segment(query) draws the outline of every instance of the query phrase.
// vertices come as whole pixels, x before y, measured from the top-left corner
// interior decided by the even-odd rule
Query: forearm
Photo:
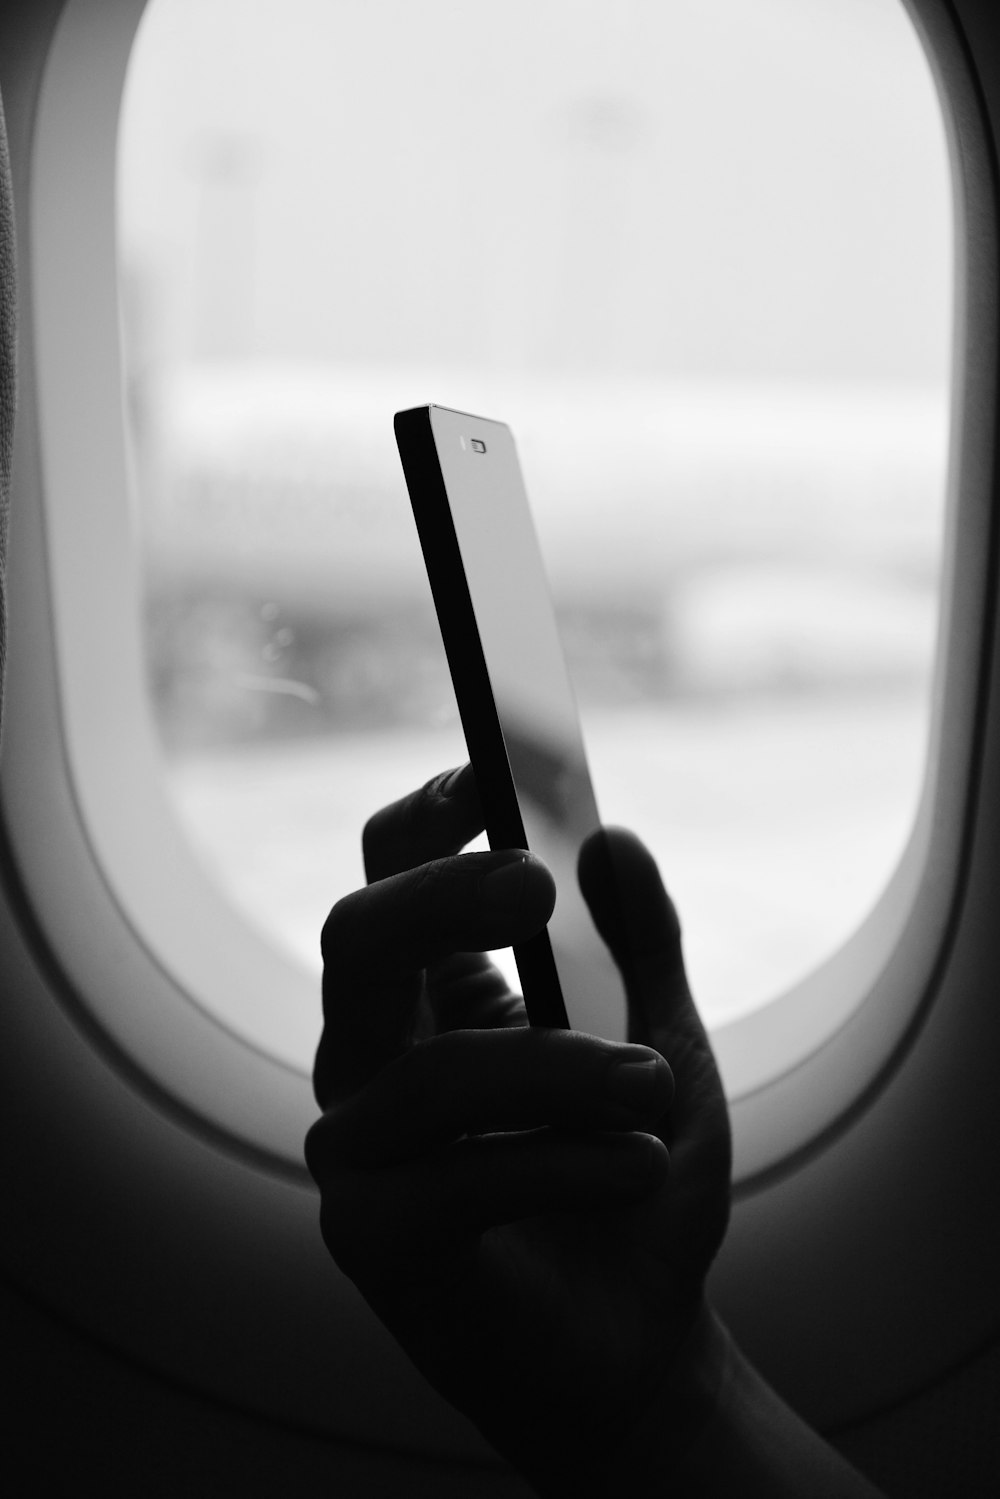
[[[751,1365],[709,1309],[705,1308],[669,1386],[631,1428],[626,1439],[601,1452],[599,1441],[589,1453],[550,1452],[540,1462],[538,1449],[532,1452],[533,1463],[514,1460],[544,1499],[612,1499],[626,1494],[631,1499],[763,1499],[879,1499],[881,1494],[784,1403]]]
[[[673,1474],[664,1474],[660,1489],[638,1488],[631,1492],[667,1494],[671,1489],[694,1499],[719,1499],[736,1494],[742,1499],[799,1499],[807,1493],[811,1499],[880,1499],[880,1493],[792,1410],[762,1378],[717,1322],[712,1335],[724,1340],[725,1368],[716,1410]]]

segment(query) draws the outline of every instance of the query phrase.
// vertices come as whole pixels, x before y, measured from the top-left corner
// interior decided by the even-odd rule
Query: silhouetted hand
[[[629,1044],[527,1027],[522,1003],[483,954],[535,934],[550,916],[555,892],[545,867],[527,853],[459,853],[482,828],[474,781],[468,766],[378,813],[364,831],[367,886],[337,903],[323,932],[325,1027],[315,1070],[316,1095],[324,1113],[307,1140],[307,1160],[322,1193],[322,1230],[330,1252],[428,1379],[545,1493],[612,1493],[626,1458],[655,1441],[659,1454],[685,1451],[712,1410],[719,1373],[704,1332],[703,1280],[725,1231],[729,1200],[730,1140],[726,1107],[715,1063],[685,979],[678,922],[651,857],[634,836],[616,831],[594,836],[580,857],[581,886],[599,928],[623,974],[629,1003]]]

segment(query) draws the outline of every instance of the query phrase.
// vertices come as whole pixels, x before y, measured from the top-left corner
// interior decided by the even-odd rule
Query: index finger
[[[362,842],[366,879],[371,883],[416,867],[437,858],[457,853],[483,831],[484,822],[471,763],[437,775],[420,788],[375,813],[364,827]]]
[[[418,868],[439,858],[456,855],[483,830],[483,818],[472,766],[468,764],[439,774],[415,791],[373,814],[364,828],[363,847],[366,875],[370,884]],[[427,996],[431,1001],[437,1029],[526,1023],[521,997],[512,995],[505,978],[484,953],[460,952],[429,964]]]

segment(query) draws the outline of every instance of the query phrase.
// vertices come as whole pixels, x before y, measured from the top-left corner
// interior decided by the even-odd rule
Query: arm
[[[429,785],[374,818],[364,833],[368,886],[338,902],[324,930],[324,1029],[314,1079],[323,1117],[308,1135],[307,1160],[321,1191],[321,1227],[330,1252],[423,1373],[545,1497],[676,1494],[861,1499],[874,1493],[753,1372],[704,1303],[704,1278],[724,1235],[729,1210],[730,1126],[716,1066],[686,983],[676,916],[650,856],[631,834],[595,838],[581,858],[580,880],[597,925],[623,973],[629,1004],[629,1044],[526,1026],[522,1005],[482,954],[537,932],[551,913],[554,891],[545,867],[521,851],[460,854],[482,825],[469,769]]]
[[[637,1425],[596,1492],[651,1496],[685,1495],[685,1499],[803,1499],[880,1499],[880,1493],[786,1405],[746,1358],[708,1306],[690,1348],[685,1404],[692,1416],[687,1439],[674,1444],[663,1441],[668,1422],[654,1409]]]

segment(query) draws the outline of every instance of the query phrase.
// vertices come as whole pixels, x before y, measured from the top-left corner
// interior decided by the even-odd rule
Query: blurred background
[[[695,991],[708,1021],[720,1021],[772,999],[833,951],[870,908],[900,855],[915,811],[925,756],[937,614],[948,444],[953,218],[942,118],[921,48],[900,0],[476,0],[150,0],[131,62],[121,124],[118,207],[124,365],[150,693],[171,793],[192,840],[231,900],[302,962],[318,971],[318,932],[329,905],[361,880],[360,830],[370,811],[464,757],[464,747],[391,430],[395,409],[434,401],[512,424],[554,589],[604,821],[633,825],[652,846],[681,910]]]

